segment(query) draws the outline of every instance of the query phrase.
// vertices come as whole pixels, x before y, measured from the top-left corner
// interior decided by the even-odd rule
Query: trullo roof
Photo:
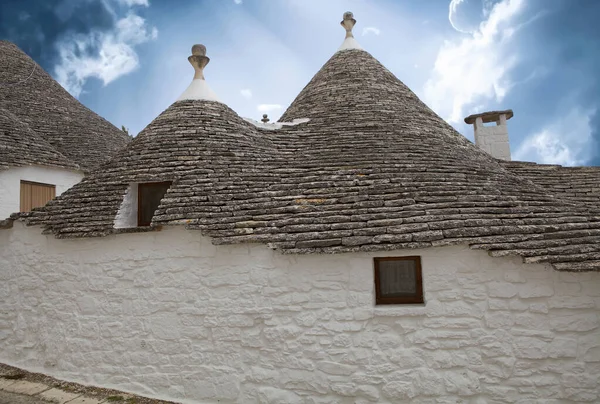
[[[77,165],[85,171],[92,170],[109,159],[127,144],[128,138],[126,134],[76,100],[34,61],[11,42],[0,40],[0,107],[10,112],[48,143],[59,153],[69,160],[72,165]]]
[[[13,166],[37,165],[66,168],[78,170],[78,166],[70,161],[47,142],[33,131],[27,125],[23,123],[12,113],[0,107],[0,170],[7,169]]]
[[[414,93],[367,52],[352,43],[334,54],[301,92],[272,130],[263,129],[244,120],[223,103],[201,99],[177,101],[161,114],[101,172],[92,175],[29,218],[29,224],[40,224],[58,237],[103,236],[121,231],[114,228],[114,219],[130,182],[174,181],[154,215],[153,226],[183,225],[212,237],[215,244],[262,242],[284,253],[336,253],[421,248],[460,244],[489,251],[493,256],[520,255],[527,262],[550,262],[557,270],[574,271],[600,270],[600,217],[598,207],[551,195],[543,188],[506,170],[499,162],[476,147],[427,107]],[[344,15],[345,28],[352,16]],[[297,125],[281,125],[296,120]]]

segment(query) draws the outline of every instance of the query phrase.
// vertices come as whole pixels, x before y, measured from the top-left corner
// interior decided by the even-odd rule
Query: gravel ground
[[[47,404],[50,402],[43,400],[39,399],[38,397],[34,397],[30,396],[11,393],[0,390],[0,404]]]
[[[16,380],[26,380],[32,382],[41,383],[73,393],[79,393],[86,396],[100,400],[111,397],[115,404],[125,403],[130,404],[179,404],[175,402],[153,399],[135,395],[115,390],[83,385],[76,383],[63,381],[38,373],[27,372],[21,369],[0,363],[0,378],[4,378]],[[6,398],[0,395],[0,404],[45,404],[47,402],[35,397],[16,395],[0,391],[1,394],[7,394]],[[22,400],[27,398],[31,401],[10,401],[11,396],[15,396]]]

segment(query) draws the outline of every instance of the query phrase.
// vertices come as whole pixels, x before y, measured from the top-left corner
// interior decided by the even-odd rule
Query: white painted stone
[[[130,183],[124,196],[114,221],[114,228],[132,228],[137,227],[138,217],[138,183]]]
[[[515,355],[517,358],[532,359],[542,359],[547,358],[549,354],[548,349],[548,343],[540,339],[531,337],[520,337],[515,339]]]
[[[170,226],[159,232],[114,235],[99,239],[58,240],[15,222],[14,227],[0,232],[0,361],[75,381],[110,387],[185,403],[208,401],[225,403],[258,402],[272,403],[397,402],[441,403],[446,402],[544,401],[553,397],[587,398],[600,387],[587,377],[577,384],[577,375],[600,368],[600,328],[595,293],[600,287],[600,273],[574,274],[563,280],[559,272],[511,258],[497,258],[459,246],[420,250],[330,255],[286,256],[261,245],[214,246],[198,232]],[[414,255],[422,256],[426,305],[374,307],[372,257]],[[582,286],[580,294],[571,300],[553,292],[566,283]]]
[[[558,297],[559,296],[548,299],[549,306],[550,308],[571,309],[580,309],[593,308],[596,306],[595,301],[592,297],[582,296],[578,296]]]
[[[0,220],[7,218],[10,214],[19,212],[20,208],[20,181],[26,181],[37,182],[56,186],[56,197],[83,179],[83,172],[72,170],[51,167],[37,166],[24,166],[22,167],[12,167],[6,170],[0,170]]]
[[[297,118],[290,122],[268,122],[266,123],[257,121],[250,118],[242,118],[247,122],[259,128],[267,130],[278,130],[284,127],[295,126],[305,123],[309,122],[311,118]]]
[[[338,52],[340,51],[351,50],[360,50],[364,49],[362,47],[354,37],[346,37],[341,46],[339,47]]]
[[[554,295],[554,290],[552,285],[548,284],[542,284],[534,283],[533,285],[529,284],[524,284],[520,285],[519,292],[519,296],[522,298],[531,298],[548,297]]]
[[[553,316],[549,318],[550,324],[553,330],[558,331],[577,331],[582,332],[594,330],[600,328],[600,321],[597,313],[593,312],[583,313],[577,313],[567,315]]]
[[[509,298],[513,297],[517,294],[517,290],[515,286],[511,283],[507,282],[490,282],[488,285],[488,294],[490,297],[503,298]]]
[[[506,115],[501,114],[498,121],[495,125],[485,126],[481,117],[478,117],[474,123],[474,131],[475,143],[478,146],[489,154],[496,158],[510,161],[511,157],[508,132],[506,119]]]
[[[221,101],[214,91],[209,86],[205,79],[194,79],[186,89],[176,101],[189,100],[202,100],[209,101],[222,102]]]

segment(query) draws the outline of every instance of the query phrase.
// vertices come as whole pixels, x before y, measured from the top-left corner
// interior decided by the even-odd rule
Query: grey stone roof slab
[[[305,118],[304,123],[266,131],[240,118],[235,112],[220,102],[189,100],[176,102],[161,114],[101,171],[94,173],[41,209],[23,217],[30,225],[40,225],[59,238],[104,236],[116,233],[113,222],[129,183],[168,181],[173,183],[155,213],[152,226],[183,225],[212,238],[214,244],[263,243],[286,254],[369,252],[463,244],[498,255],[519,255],[527,262],[547,262],[562,271],[599,271],[600,206],[553,195],[545,188],[515,174],[467,140],[417,98],[415,94],[367,52],[353,49],[338,52],[325,64],[282,115],[282,123]]]
[[[0,107],[0,170],[15,166],[40,165],[78,170],[79,166],[69,160],[52,146],[22,122],[12,113]]]
[[[0,103],[0,107],[9,111],[72,163],[77,165],[85,171],[90,171],[105,162],[128,143],[128,136],[122,131],[84,106],[64,89],[32,59],[11,42],[0,40]]]
[[[558,165],[539,164],[530,162],[510,162],[502,161],[501,164],[509,171],[542,186],[551,194],[562,199],[583,203],[595,207],[600,206],[600,166],[570,167],[565,167]]]

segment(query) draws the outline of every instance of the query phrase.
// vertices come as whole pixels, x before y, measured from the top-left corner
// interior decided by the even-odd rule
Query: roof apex
[[[195,71],[194,77],[192,82],[176,101],[191,100],[201,100],[222,102],[216,94],[210,87],[206,81],[203,73],[204,69],[210,61],[210,58],[206,56],[206,47],[201,44],[197,44],[192,47],[192,55],[188,57],[188,60],[193,67]]]
[[[354,49],[361,50],[363,49],[354,37],[352,30],[357,21],[354,17],[352,12],[349,11],[343,14],[343,19],[340,23],[346,31],[346,35],[344,41],[338,50],[338,52],[341,51]]]

